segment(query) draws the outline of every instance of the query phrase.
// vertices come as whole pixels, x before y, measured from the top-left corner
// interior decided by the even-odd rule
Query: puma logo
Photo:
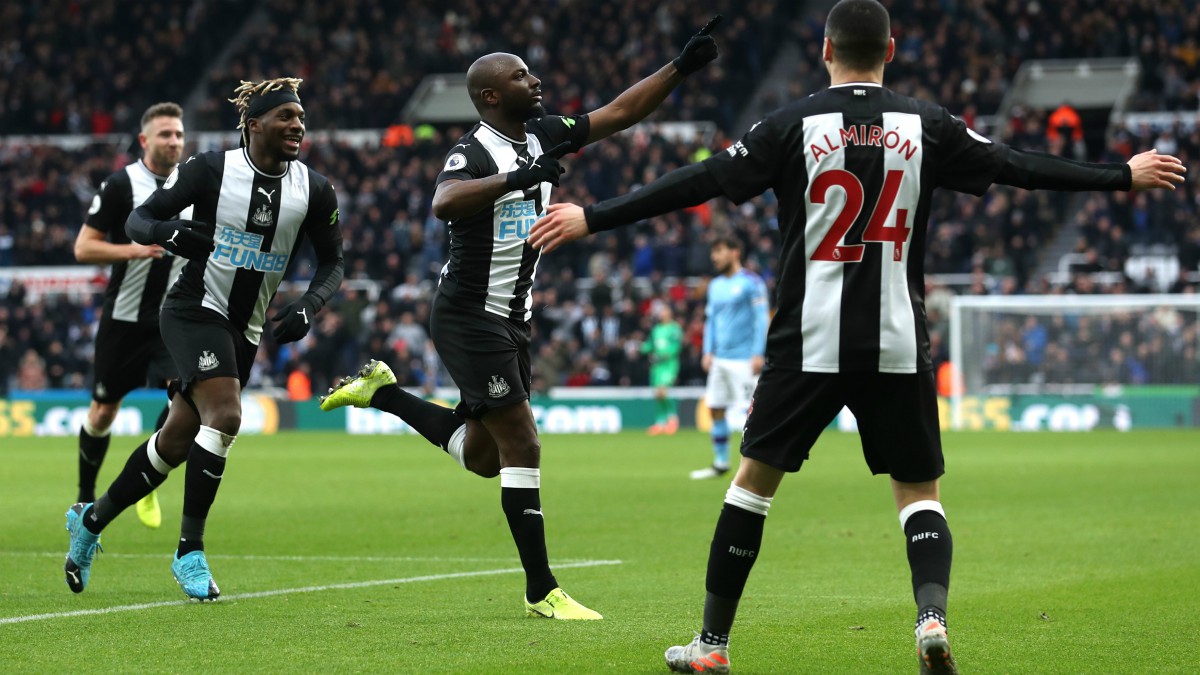
[[[172,245],[177,245],[177,242],[175,240],[180,231],[179,229],[176,229],[166,243]]]
[[[258,187],[257,192],[262,194],[266,196],[269,204],[272,202],[273,193],[277,190],[273,190],[269,192],[262,187]]]
[[[529,509],[524,509],[523,515],[532,515],[543,516],[543,512],[539,510]]]
[[[201,471],[206,475],[215,480],[221,480],[224,474],[217,475],[212,473],[206,469]]]

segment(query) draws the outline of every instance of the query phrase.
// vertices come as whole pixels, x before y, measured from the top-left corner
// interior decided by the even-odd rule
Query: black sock
[[[167,476],[157,471],[149,459],[146,440],[131,455],[121,472],[108,489],[95,503],[84,519],[84,523],[88,530],[97,534],[123,511],[150,493],[165,481]]]
[[[185,476],[185,483],[182,524],[178,552],[180,557],[194,551],[204,550],[203,535],[205,522],[218,490],[226,465],[226,458],[218,455],[193,442],[189,451]]]
[[[181,525],[180,538],[178,546],[180,557],[195,550],[203,550],[203,539],[206,522],[206,518],[195,518],[187,515],[183,515],[181,521]]]
[[[544,522],[540,504],[540,490],[536,488],[522,488],[502,487],[502,507],[526,574],[526,598],[531,602],[539,602],[559,585],[549,567],[545,538]]]
[[[424,400],[405,391],[396,384],[382,387],[376,391],[371,400],[371,407],[394,415],[401,418],[430,442],[445,449],[453,433],[465,422],[455,411]]]
[[[759,552],[766,515],[751,512],[725,502],[717,524],[710,550],[706,579],[706,597],[703,625],[704,630],[720,638],[727,638],[735,618],[737,607],[749,575]]]
[[[155,431],[160,430],[164,425],[167,418],[169,414],[170,408],[170,403],[164,405],[163,409],[161,410],[156,422]]]
[[[952,540],[947,521],[940,513],[930,510],[922,510],[911,515],[905,524],[904,529],[915,600],[918,608],[918,622],[929,614],[938,617],[944,624],[952,558]]]
[[[95,502],[95,485],[99,470],[108,450],[111,436],[107,434],[102,436],[92,436],[81,426],[79,436],[79,453],[78,466],[79,480],[77,502]]]

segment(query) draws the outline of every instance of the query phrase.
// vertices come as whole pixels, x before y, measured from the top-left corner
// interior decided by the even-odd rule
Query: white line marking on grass
[[[344,583],[223,595],[218,602],[327,591],[364,588],[380,586],[485,576],[489,576],[523,572],[522,567],[451,573],[402,578]],[[177,600],[71,611],[9,617],[0,617],[0,625],[12,624],[50,619],[109,614],[191,604],[195,602],[191,600]],[[554,565],[557,569],[591,567],[622,564],[621,560],[593,560],[570,563],[562,563]]]
[[[206,556],[211,559],[264,561],[299,562],[445,562],[453,563],[472,562],[514,562],[518,559],[511,557],[437,557],[379,556],[309,556],[267,555],[245,554],[247,555],[214,553]],[[103,558],[157,559],[171,559],[174,552],[158,553],[113,553],[103,552]],[[63,558],[64,552],[38,552],[0,551],[0,556],[13,557]],[[559,564],[583,562],[590,562],[585,559],[562,559]]]

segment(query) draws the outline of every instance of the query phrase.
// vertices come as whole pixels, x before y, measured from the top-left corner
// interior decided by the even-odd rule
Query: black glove
[[[723,16],[719,14],[714,17],[698,32],[690,38],[680,54],[673,62],[678,72],[685,76],[697,71],[716,58],[719,52],[715,41],[710,35],[711,30],[722,21]]]
[[[185,258],[201,260],[206,258],[214,249],[214,241],[212,235],[206,232],[212,227],[204,222],[192,220],[172,220],[160,222],[155,225],[152,233],[154,242],[172,254]]]
[[[531,188],[543,182],[549,182],[555,187],[559,186],[560,175],[565,173],[558,160],[568,151],[570,143],[565,141],[537,157],[529,166],[506,173],[506,186],[511,190]]]
[[[320,304],[316,297],[311,294],[307,293],[270,317],[272,321],[277,321],[272,333],[273,337],[278,344],[290,343],[301,339],[306,336],[310,329],[315,315],[319,310]]]

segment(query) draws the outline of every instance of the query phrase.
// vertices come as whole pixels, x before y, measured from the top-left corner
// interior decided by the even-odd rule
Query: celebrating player
[[[529,241],[547,251],[591,233],[627,224],[723,195],[740,203],[772,187],[780,201],[781,256],[778,307],[768,333],[765,367],[756,389],[742,439],[742,461],[726,497],[710,548],[702,633],[691,643],[666,650],[667,665],[678,672],[729,672],[728,638],[744,587],[760,548],[765,517],[784,473],[798,471],[821,432],[846,405],[856,416],[865,458],[872,473],[888,473],[907,548],[917,609],[916,638],[921,672],[957,672],[947,637],[945,616],[953,545],[937,487],[944,468],[924,301],[923,265],[930,196],[937,186],[981,196],[994,182],[1027,189],[1110,190],[1170,188],[1184,180],[1180,160],[1151,151],[1134,156],[1127,164],[1088,164],[996,144],[970,130],[942,107],[896,94],[882,86],[884,65],[894,53],[887,10],[876,0],[841,0],[828,14],[822,55],[832,81],[828,89],[784,106],[753,126],[738,143],[700,163],[677,169],[635,192],[585,208],[557,203],[535,226]]]
[[[305,112],[298,95],[299,78],[283,78],[255,83],[243,82],[232,101],[241,113],[243,148],[195,155],[179,166],[163,186],[131,214],[125,228],[134,242],[157,245],[188,260],[180,278],[168,294],[161,316],[161,331],[182,380],[164,427],[136,449],[110,488],[93,503],[77,503],[66,512],[71,545],[65,562],[66,583],[77,593],[85,590],[102,529],[128,507],[164,481],[170,471],[187,460],[181,533],[171,571],[188,597],[214,601],[220,592],[207,563],[203,539],[206,520],[225,471],[227,457],[239,430],[241,417],[240,393],[250,374],[266,320],[266,313],[302,234],[311,240],[319,263],[306,294],[272,317],[274,338],[282,344],[306,336],[316,314],[339,287],[343,275],[342,240],[336,198],[330,181],[297,160],[305,131]],[[176,219],[174,215],[190,205],[193,219]]]
[[[111,428],[125,395],[141,385],[166,389],[168,381],[175,378],[175,367],[161,337],[159,327],[159,313],[169,285],[175,281],[186,259],[166,255],[162,246],[133,243],[126,234],[124,225],[131,211],[162,185],[178,163],[184,146],[183,110],[177,103],[158,103],[145,110],[138,140],[144,152],[143,158],[108,176],[102,183],[75,241],[75,257],[80,263],[113,264],[96,337],[92,401],[79,433],[78,502],[88,503],[95,500],[95,481],[109,446]],[[161,510],[154,490],[137,503],[136,511],[142,523],[155,529],[161,525]],[[166,404],[156,423],[155,431],[163,425],[168,409]],[[179,216],[190,218],[190,207]]]
[[[461,402],[453,412],[400,390],[387,364],[371,360],[356,376],[344,379],[320,404],[325,411],[347,405],[371,407],[397,415],[467,469],[484,477],[500,476],[502,506],[526,575],[525,604],[527,616],[567,619],[600,620],[601,615],[572,599],[562,590],[549,566],[540,498],[540,444],[529,400],[531,377],[529,349],[533,275],[541,252],[527,243],[530,228],[544,209],[563,171],[558,158],[628,127],[649,115],[684,78],[717,57],[716,43],[708,33],[716,18],[688,41],[679,57],[593,113],[565,117],[544,114],[541,82],[518,56],[500,53],[480,57],[467,71],[467,89],[482,120],[450,149],[433,198],[433,212],[449,224],[450,259],[443,269],[430,320],[432,341],[461,393]]]

